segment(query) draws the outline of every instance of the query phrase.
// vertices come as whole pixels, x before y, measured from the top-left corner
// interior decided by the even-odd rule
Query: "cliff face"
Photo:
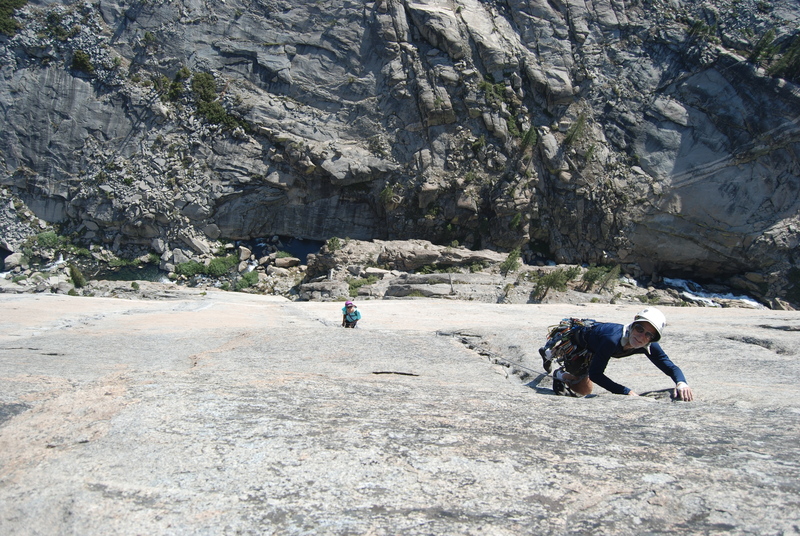
[[[726,277],[753,292],[800,301],[800,288],[792,285],[800,227],[800,90],[791,80],[797,75],[799,5],[793,0],[769,2],[582,2],[444,0],[359,2],[197,1],[178,2],[31,3],[16,12],[16,35],[0,37],[0,170],[3,246],[13,252],[28,236],[51,224],[77,242],[105,244],[121,252],[153,249],[169,262],[176,249],[190,257],[208,255],[216,240],[283,235],[323,240],[334,236],[391,239],[420,238],[478,248],[521,249],[529,261],[543,253],[559,262],[615,262],[634,275],[657,274]]]

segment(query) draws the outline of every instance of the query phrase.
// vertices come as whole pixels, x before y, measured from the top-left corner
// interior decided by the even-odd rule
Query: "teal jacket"
[[[353,312],[349,313],[347,312],[347,308],[343,306],[342,311],[345,321],[350,323],[355,322],[361,319],[361,315],[360,311],[355,307]]]

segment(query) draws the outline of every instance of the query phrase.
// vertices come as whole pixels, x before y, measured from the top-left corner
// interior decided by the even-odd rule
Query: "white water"
[[[58,259],[54,262],[48,265],[43,268],[43,271],[51,271],[55,268],[63,264],[66,262],[63,257],[63,254],[60,254]]]
[[[687,280],[679,279],[664,278],[664,284],[671,287],[682,291],[685,296],[692,300],[703,303],[711,307],[722,307],[716,300],[739,300],[760,309],[767,309],[763,305],[747,296],[739,296],[732,294],[717,294],[705,292],[699,284]]]

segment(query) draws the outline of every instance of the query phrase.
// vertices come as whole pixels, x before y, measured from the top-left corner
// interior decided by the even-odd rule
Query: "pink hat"
[[[345,306],[349,306],[353,305],[353,302],[351,301],[346,301],[345,304]]]

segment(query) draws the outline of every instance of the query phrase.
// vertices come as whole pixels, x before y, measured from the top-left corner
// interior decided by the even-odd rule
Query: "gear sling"
[[[556,362],[567,372],[576,377],[583,377],[588,375],[592,352],[586,346],[582,332],[583,328],[589,328],[597,322],[592,319],[564,318],[558,325],[551,327],[544,348],[549,353],[549,358]]]

